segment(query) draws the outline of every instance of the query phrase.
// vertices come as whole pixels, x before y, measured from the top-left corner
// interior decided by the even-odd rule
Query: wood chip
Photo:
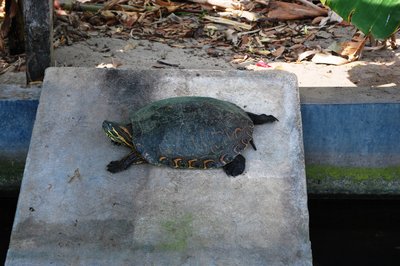
[[[211,21],[215,23],[223,24],[228,25],[234,26],[234,27],[247,30],[251,30],[253,26],[245,23],[237,22],[236,21],[223,18],[218,17],[214,17],[206,15],[205,17],[204,15],[204,19]]]

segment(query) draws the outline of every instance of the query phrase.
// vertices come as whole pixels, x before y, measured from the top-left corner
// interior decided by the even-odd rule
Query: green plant
[[[377,39],[385,39],[387,38],[398,30],[400,25],[400,0],[324,0],[320,0],[322,4],[329,6],[334,11],[339,14],[342,18],[351,23],[361,30],[365,35],[370,34]]]

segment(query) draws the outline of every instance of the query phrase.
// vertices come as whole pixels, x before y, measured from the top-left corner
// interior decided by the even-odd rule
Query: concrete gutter
[[[40,88],[24,88],[14,85],[0,85],[0,145],[0,190],[3,195],[10,193],[14,195],[18,192],[20,185],[30,141],[33,126],[35,119],[37,107],[39,102]]]
[[[330,194],[383,195],[400,195],[400,147],[399,143],[400,135],[400,97],[398,88],[301,88],[301,105],[305,151],[308,193],[322,195]]]
[[[400,195],[400,146],[397,142],[400,138],[400,99],[399,88],[343,88],[335,87],[313,88],[300,88],[301,107],[307,176],[308,193],[317,195],[338,194],[379,195]],[[0,87],[0,133],[0,191],[18,190],[21,182],[25,158],[27,153],[40,92],[40,88],[23,88],[10,85]]]

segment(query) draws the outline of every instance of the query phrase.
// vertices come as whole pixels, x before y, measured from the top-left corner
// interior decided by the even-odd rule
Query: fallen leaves
[[[149,40],[167,43],[172,46],[178,46],[185,47],[185,39],[190,38],[194,39],[199,47],[206,45],[212,46],[208,53],[212,56],[222,56],[215,47],[223,47],[230,46],[237,53],[245,53],[259,59],[273,58],[273,60],[282,59],[288,61],[296,61],[298,53],[308,49],[302,44],[309,38],[309,34],[304,30],[304,21],[282,22],[289,17],[293,19],[293,9],[299,18],[320,16],[327,13],[326,8],[276,1],[259,0],[255,1],[223,0],[194,0],[177,2],[161,0],[112,0],[108,1],[92,0],[83,4],[68,5],[63,6],[77,11],[70,12],[80,15],[81,21],[79,26],[67,27],[62,34],[63,38],[56,43],[69,45],[70,40],[76,40],[67,35],[77,30],[83,30],[87,36],[93,36],[93,31],[101,35],[122,38],[144,38]],[[279,11],[280,17],[274,16]],[[271,20],[271,15],[276,17]],[[191,47],[196,46],[191,43]]]
[[[299,53],[298,61],[302,61],[306,59],[311,59],[311,61],[318,64],[339,65],[345,64],[356,60],[360,58],[364,47],[367,40],[367,38],[361,34],[356,34],[351,41],[346,41],[339,43],[335,41],[326,49],[322,49],[319,47],[315,49],[306,51],[300,54]]]
[[[321,16],[327,14],[327,10],[321,8],[319,9],[312,8],[308,6],[293,3],[285,2],[275,1],[270,4],[271,9],[268,13],[268,19],[287,20],[295,20],[307,18],[311,18]]]
[[[224,57],[227,50],[233,51],[239,57],[230,59],[232,64],[246,63],[259,68],[264,68],[259,62],[277,61],[296,62],[307,60],[317,63],[330,64],[341,64],[359,59],[367,38],[358,39],[357,35],[353,40],[346,42],[333,42],[338,36],[334,34],[332,23],[341,23],[341,19],[333,12],[306,0],[287,1],[267,0],[244,1],[238,0],[190,0],[186,1],[152,0],[81,0],[72,2],[59,4],[56,0],[56,16],[54,28],[54,47],[71,44],[94,36],[119,38],[127,40],[132,39],[146,39],[159,42],[166,43],[172,47],[187,48],[201,48],[207,46],[206,50],[208,55],[214,57]],[[5,36],[9,28],[7,20],[15,15],[11,7],[11,12],[4,18],[1,33]],[[114,62],[110,64],[101,64],[96,67],[119,67],[119,63]],[[315,46],[319,42],[332,42],[324,48]],[[157,67],[174,67],[158,62]],[[5,64],[0,71],[12,69]],[[5,38],[0,38],[0,49],[3,42]]]

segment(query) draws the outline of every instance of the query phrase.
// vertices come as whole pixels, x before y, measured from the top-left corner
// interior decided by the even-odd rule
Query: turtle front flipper
[[[239,175],[243,173],[245,169],[245,157],[239,154],[234,159],[234,160],[222,167],[227,175],[231,176],[235,176]]]
[[[269,115],[263,114],[259,115],[249,112],[247,112],[247,114],[250,118],[253,121],[254,125],[258,125],[267,123],[271,123],[279,120],[275,117],[271,115]]]
[[[107,166],[107,170],[112,173],[116,173],[127,169],[127,168],[133,164],[139,164],[148,163],[134,151],[132,152],[118,161],[111,161]]]

